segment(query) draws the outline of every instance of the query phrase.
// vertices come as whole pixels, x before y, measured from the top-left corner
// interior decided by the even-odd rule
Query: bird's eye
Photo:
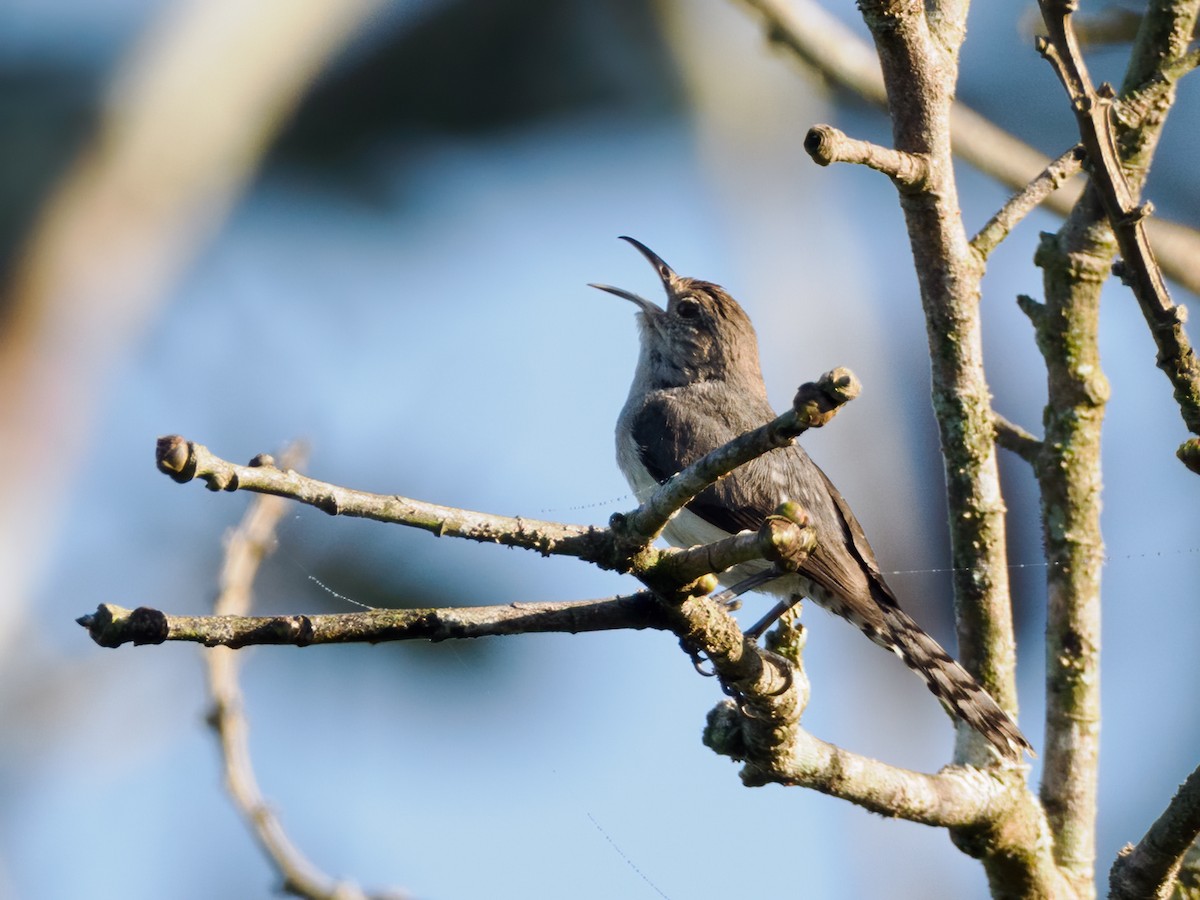
[[[694,318],[700,313],[700,305],[698,301],[690,297],[686,297],[679,300],[676,305],[676,313],[682,318],[689,319]]]

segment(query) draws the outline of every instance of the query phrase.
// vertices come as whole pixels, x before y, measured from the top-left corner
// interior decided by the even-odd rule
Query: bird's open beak
[[[620,239],[629,243],[637,249],[655,268],[663,284],[665,290],[670,296],[673,283],[677,280],[676,273],[655,253],[639,241],[629,236],[621,236]]]
[[[661,315],[664,311],[661,307],[638,295],[620,288],[602,284],[590,283],[589,286],[615,295],[628,300],[638,305],[641,310],[649,316]]]
[[[668,297],[672,295],[672,287],[677,278],[675,272],[655,253],[639,241],[629,236],[621,236],[620,238],[635,247],[655,268],[662,282]],[[618,288],[601,284],[588,285],[631,301],[637,305],[648,315],[663,314],[664,310],[656,304],[634,293]]]

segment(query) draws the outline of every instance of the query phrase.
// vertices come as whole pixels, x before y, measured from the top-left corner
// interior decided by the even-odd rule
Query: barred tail
[[[986,739],[1005,757],[1020,760],[1024,751],[1035,756],[1032,747],[1013,720],[995,701],[981,685],[914,621],[901,610],[894,607],[884,607],[884,614],[893,643],[892,647],[911,669],[920,674],[931,691],[953,716],[965,722]]]

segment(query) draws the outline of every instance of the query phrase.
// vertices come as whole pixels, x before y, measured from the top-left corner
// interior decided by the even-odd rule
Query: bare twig
[[[1135,71],[1137,59],[1131,62],[1131,66],[1120,96],[1113,104],[1113,118],[1120,132],[1135,132],[1161,118],[1165,107],[1170,108],[1178,80],[1195,69],[1200,60],[1200,50],[1154,60],[1154,69],[1148,74]],[[1127,142],[1122,141],[1122,158],[1127,167],[1135,154],[1130,151]],[[1158,235],[1153,234],[1155,248],[1159,246]],[[1146,223],[1153,228],[1154,221]]]
[[[1001,796],[1008,796],[1007,769],[987,775],[954,771],[931,776],[895,769],[808,738],[798,727],[809,689],[796,653],[788,661],[744,636],[724,606],[685,588],[681,593],[647,592],[608,600],[447,609],[381,610],[343,615],[260,617],[230,615],[185,618],[146,608],[130,611],[107,603],[79,621],[102,646],[191,640],[231,648],[256,643],[302,644],[415,639],[438,640],[530,632],[575,632],[625,628],[657,628],[674,632],[691,655],[709,659],[726,692],[740,698],[736,714],[722,713],[724,741],[709,741],[723,753],[745,760],[746,782],[808,785],[875,810],[929,824],[971,826],[994,812]],[[532,544],[545,552],[578,535],[567,526],[510,520],[337,488],[276,467],[269,457],[258,457],[246,468],[221,461],[199,445],[173,437],[160,442],[159,467],[181,481],[202,477],[213,489],[246,489],[293,498],[329,510],[415,525],[465,537],[527,540],[531,529],[543,535]],[[751,556],[766,558],[787,569],[811,549],[812,535],[799,511],[788,507],[782,516],[771,516],[758,533],[741,535],[668,557],[642,573],[679,579]],[[687,502],[689,480],[720,477],[717,469],[742,454],[766,452],[761,435],[781,436],[825,423],[858,389],[848,374],[834,372],[819,384],[802,386],[790,413],[686,471],[679,483],[664,485],[659,500],[647,508],[667,509],[669,501]]]
[[[366,900],[370,897],[393,900],[408,896],[400,891],[367,894],[355,884],[334,879],[319,870],[290,840],[257,783],[247,741],[248,724],[243,709],[243,699],[238,682],[236,656],[229,651],[218,647],[206,656],[213,707],[209,720],[217,734],[224,760],[226,785],[237,809],[282,877],[284,891],[312,900]],[[254,498],[242,521],[228,539],[215,611],[226,615],[209,618],[233,618],[249,609],[253,581],[260,561],[272,548],[275,528],[288,505],[277,497],[261,496]]]
[[[824,166],[839,162],[864,165],[888,175],[901,190],[921,189],[928,177],[928,158],[920,154],[905,153],[865,141],[851,138],[836,128],[824,124],[811,127],[804,140],[804,149],[817,164]]]
[[[898,808],[906,809],[905,818],[928,825],[944,827],[969,827],[978,823],[1005,799],[1006,786],[983,770],[952,766],[933,776],[892,767],[819,740],[799,728],[789,729],[786,742],[773,741],[771,753],[763,759],[747,760],[742,773],[743,782],[751,786],[773,783],[811,788],[850,801],[866,809],[886,815]],[[745,734],[726,744],[730,721],[737,723],[743,732],[747,727],[778,728],[773,720],[747,723],[734,702],[726,701],[711,712],[705,740],[719,753],[743,759]]]
[[[934,776],[894,767],[821,741],[798,727],[784,727],[785,740],[779,741],[780,723],[774,719],[748,719],[733,701],[725,701],[710,713],[705,740],[716,752],[744,761],[742,780],[751,787],[772,783],[810,788],[851,802],[871,811],[890,816],[896,815],[918,823],[940,827],[970,827],[978,824],[1007,800],[1008,786],[983,770],[966,767],[949,767]],[[773,729],[774,736],[769,753],[757,757],[747,753],[745,729]]]
[[[1200,835],[1200,767],[1192,772],[1179,789],[1164,812],[1153,824],[1136,846],[1128,846],[1119,853],[1110,873],[1110,897],[1114,900],[1169,900],[1181,863]]]
[[[982,260],[986,260],[992,251],[1002,242],[1021,220],[1066,182],[1081,170],[1084,157],[1082,145],[1077,145],[1056,159],[1023,189],[1015,195],[994,215],[971,241],[971,247]]]
[[[715,584],[710,587],[700,579],[726,571],[746,562],[765,559],[788,571],[796,572],[815,545],[816,531],[808,526],[807,514],[792,501],[780,506],[777,514],[768,516],[757,532],[743,532],[714,542],[685,549],[666,555],[648,571],[639,576],[647,585],[677,591],[681,585],[694,585],[693,589],[705,593],[715,588]]]
[[[200,477],[212,491],[246,490],[289,498],[334,515],[360,517],[422,529],[440,536],[449,536],[534,550],[546,555],[573,556],[612,567],[611,539],[603,529],[489,514],[447,507],[399,496],[357,491],[312,479],[291,470],[278,469],[268,457],[257,457],[246,467],[216,457],[204,446],[174,435],[158,439],[156,458],[159,469],[181,484]]]
[[[995,429],[997,443],[1002,447],[1031,463],[1036,463],[1042,448],[1042,441],[1024,429],[997,413],[993,412],[993,424]]]
[[[259,456],[243,467],[219,458],[202,445],[175,435],[159,438],[155,455],[159,469],[181,484],[201,478],[211,490],[247,490],[290,498],[335,515],[347,515],[414,527],[447,536],[534,550],[543,554],[573,556],[609,569],[632,573],[654,589],[671,593],[682,584],[754,559],[775,560],[800,538],[797,524],[771,520],[757,536],[734,537],[694,551],[658,550],[648,547],[672,515],[724,474],[772,449],[790,444],[798,434],[829,422],[841,405],[858,395],[860,387],[849,370],[837,369],[798,389],[792,408],[773,421],[710,453],[664,483],[635,511],[614,516],[612,530],[490,514],[433,504],[400,496],[357,491],[320,481],[275,466],[271,457]]]
[[[254,645],[309,645],[410,640],[436,641],[497,635],[557,632],[576,633],[614,629],[667,628],[649,591],[628,596],[592,601],[529,603],[451,608],[381,609],[358,613],[251,617],[246,615],[176,616],[146,607],[130,610],[111,604],[101,604],[95,612],[78,620],[101,647],[118,647],[128,643],[143,645],[173,641],[196,642],[211,647],[239,648]]]
[[[661,515],[663,522],[672,514],[662,503],[686,503],[694,495],[677,492],[681,485],[686,489],[697,468],[692,466],[630,516],[614,516],[622,537],[618,540],[613,530],[485,513],[438,505],[400,496],[363,492],[323,482],[277,467],[269,456],[259,455],[244,467],[217,457],[203,445],[172,435],[158,439],[156,456],[159,469],[181,484],[199,478],[212,490],[245,490],[289,498],[335,515],[353,516],[423,529],[434,534],[534,550],[545,555],[573,556],[605,568],[631,573],[656,590],[674,593],[681,585],[754,559],[775,559],[797,536],[795,523],[771,521],[757,534],[731,538],[702,548],[654,550],[648,546],[657,531],[646,534],[623,527],[628,519],[639,522],[648,509],[650,522]],[[301,617],[293,621],[273,620],[252,633],[254,642],[283,643],[370,639],[374,629],[393,627],[395,623],[348,618],[335,625],[333,617],[324,621],[325,629],[317,639],[308,635],[309,619]],[[86,620],[93,633],[140,642],[156,642],[155,635],[163,635],[163,623],[154,623],[152,609],[94,615]],[[752,433],[711,454],[717,463],[734,467],[771,449]],[[191,624],[174,619],[175,634],[190,634]],[[792,410],[782,418],[795,426],[803,414]],[[206,630],[187,637],[158,639],[205,640]],[[246,639],[242,632],[221,638],[220,642]],[[709,471],[713,481],[729,470]],[[120,628],[112,630],[112,621],[120,621]],[[339,638],[345,628],[352,637]]]

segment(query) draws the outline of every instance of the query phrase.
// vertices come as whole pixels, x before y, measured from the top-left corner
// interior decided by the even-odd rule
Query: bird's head
[[[638,365],[649,369],[642,373],[653,387],[676,387],[699,382],[720,380],[760,390],[762,382],[755,331],[747,315],[736,301],[720,286],[709,282],[677,275],[660,257],[636,239],[622,236],[655,267],[667,296],[665,308],[629,291],[601,284],[591,286],[631,301],[639,307],[642,353]]]

